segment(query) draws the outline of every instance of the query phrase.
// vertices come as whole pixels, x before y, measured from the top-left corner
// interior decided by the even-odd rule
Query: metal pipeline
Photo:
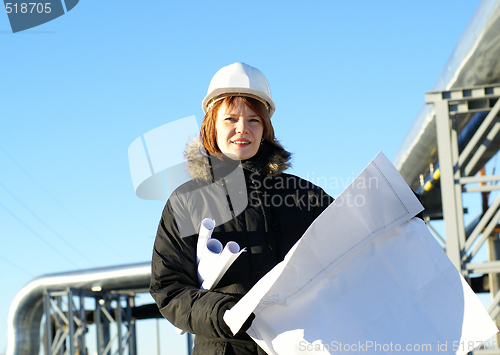
[[[438,91],[500,82],[500,2],[496,0],[483,0],[477,9],[444,68],[432,91]],[[394,164],[408,184],[415,190],[419,190],[421,173],[425,176],[430,173],[429,166],[438,164],[435,117],[433,107],[424,104],[420,110],[411,127],[399,148],[393,160]],[[468,124],[473,115],[462,118],[463,128]]]
[[[33,280],[20,290],[14,299],[9,310],[8,321],[7,355],[31,355],[39,353],[41,319],[43,314],[43,302],[44,290],[48,289],[55,290],[63,290],[68,288],[91,289],[97,287],[103,291],[112,290],[143,290],[149,288],[151,272],[151,266],[150,262],[134,264],[61,273],[45,275]]]

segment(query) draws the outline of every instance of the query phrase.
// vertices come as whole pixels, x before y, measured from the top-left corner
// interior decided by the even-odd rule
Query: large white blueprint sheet
[[[478,299],[429,232],[424,222],[412,217],[422,210],[422,206],[392,164],[383,154],[379,154],[324,213],[315,221],[287,255],[285,259],[259,281],[223,318],[234,333],[253,311],[256,317],[247,333],[269,354],[329,354],[341,351],[371,354],[395,354],[404,351],[450,354],[464,354],[468,352],[467,343],[473,341],[475,346],[486,340],[498,331]]]

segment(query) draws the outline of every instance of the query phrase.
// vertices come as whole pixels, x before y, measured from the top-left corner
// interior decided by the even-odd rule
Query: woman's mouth
[[[247,146],[251,144],[251,142],[247,140],[236,140],[231,142],[233,143],[231,144],[234,144],[238,146],[239,147],[243,147]]]

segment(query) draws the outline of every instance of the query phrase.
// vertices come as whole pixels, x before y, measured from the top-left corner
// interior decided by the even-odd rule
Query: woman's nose
[[[243,119],[239,119],[236,125],[236,130],[235,128],[236,133],[246,133],[247,129],[247,127],[246,123]]]

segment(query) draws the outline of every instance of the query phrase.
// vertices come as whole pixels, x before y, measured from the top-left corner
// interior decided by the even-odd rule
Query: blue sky
[[[163,124],[195,114],[200,125],[203,115],[201,104],[211,78],[219,68],[240,60],[258,68],[267,76],[277,108],[273,120],[277,137],[294,156],[292,173],[318,182],[320,177],[352,180],[380,150],[392,159],[424,101],[424,93],[431,90],[480,1],[474,0],[408,2],[393,0],[379,1],[255,2],[164,2],[155,0],[137,3],[112,0],[104,2],[82,0],[75,8],[63,16],[33,29],[12,34],[6,13],[0,12],[0,235],[0,266],[3,286],[0,298],[0,355],[6,349],[6,321],[9,306],[16,293],[33,278],[44,274],[149,261],[157,225],[164,202],[141,200],[135,196],[130,175],[127,153],[128,147],[137,137]],[[161,327],[162,346],[184,350],[184,342],[164,320]],[[139,349],[156,349],[154,333],[139,329]],[[343,187],[322,186],[336,197]],[[154,326],[154,321],[146,321],[143,329]]]

